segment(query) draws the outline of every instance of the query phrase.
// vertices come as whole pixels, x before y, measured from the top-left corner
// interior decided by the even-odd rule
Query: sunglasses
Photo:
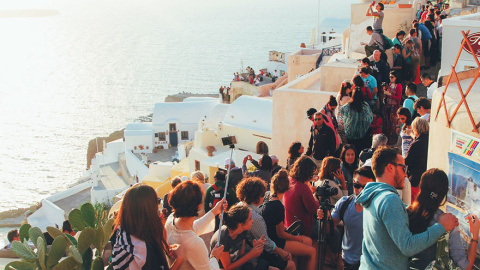
[[[318,121],[323,120],[323,118],[314,118],[314,121]]]
[[[357,182],[353,182],[353,187],[357,189],[360,189],[365,187],[365,185],[363,185]]]
[[[393,163],[389,163],[395,166],[399,166],[402,167],[403,171],[406,173],[408,169],[408,166],[404,164]]]

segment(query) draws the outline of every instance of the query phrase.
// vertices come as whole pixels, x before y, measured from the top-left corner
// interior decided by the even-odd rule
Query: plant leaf
[[[82,215],[86,225],[93,228],[95,227],[95,210],[92,204],[90,203],[84,203],[80,208]]]
[[[82,212],[78,209],[73,209],[69,214],[68,219],[72,227],[78,231],[83,231],[81,230],[85,229],[85,223]]]
[[[78,251],[82,254],[93,244],[95,237],[95,230],[92,228],[85,228],[84,230],[80,232],[80,234],[78,238]]]
[[[63,260],[54,267],[51,269],[56,270],[71,270],[75,268],[78,264],[76,260],[71,257],[69,257],[64,260]]]
[[[96,257],[93,261],[92,265],[91,270],[102,270],[104,269],[104,265],[103,261],[101,257]]]
[[[54,239],[58,236],[64,236],[64,233],[55,227],[49,226],[46,229],[50,236]]]
[[[94,242],[95,247],[97,248],[98,254],[102,254],[105,245],[104,244],[104,237],[105,239],[103,228],[102,229],[101,227],[96,229],[96,233],[95,237]]]
[[[63,236],[57,236],[54,240],[50,249],[50,251],[47,257],[47,267],[50,268],[56,265],[62,257],[64,257],[66,252],[67,246],[67,241],[65,237]]]
[[[29,230],[31,227],[31,225],[29,224],[23,224],[20,228],[19,233],[21,243],[22,242],[24,242],[24,240],[29,240]]]
[[[78,249],[73,246],[70,246],[69,251],[70,251],[69,253],[71,256],[72,257],[80,264],[84,263],[83,262],[82,256],[79,252]]]
[[[65,234],[65,235],[70,242],[70,243],[76,247],[77,247],[78,244],[76,239],[72,236],[69,234]]]
[[[29,237],[30,239],[37,248],[38,238],[39,237],[43,238],[43,239],[46,244],[46,240],[41,230],[37,227],[33,227],[29,229]]]
[[[105,223],[103,227],[105,239],[104,240],[104,246],[106,245],[109,240],[111,236],[113,231],[114,219],[110,219]]]
[[[46,269],[46,244],[43,238],[39,237],[37,240],[37,255],[39,264],[41,268],[42,269]]]
[[[35,266],[32,264],[27,262],[19,261],[13,261],[6,265],[5,270],[35,270]]]
[[[26,260],[30,262],[31,261],[35,261],[37,258],[36,254],[33,251],[26,243],[27,242],[22,243],[18,241],[13,241],[11,246],[11,250],[15,253],[21,258]]]

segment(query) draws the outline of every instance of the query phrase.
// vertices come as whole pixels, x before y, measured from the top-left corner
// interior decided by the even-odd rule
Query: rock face
[[[105,140],[106,143],[120,139],[124,137],[124,129],[111,133],[108,137],[98,137],[93,139],[89,141],[88,145],[87,156],[87,169],[89,169],[91,164],[91,160],[95,157],[95,155],[97,152],[97,141],[98,143],[98,152],[104,151],[103,150],[103,141]]]

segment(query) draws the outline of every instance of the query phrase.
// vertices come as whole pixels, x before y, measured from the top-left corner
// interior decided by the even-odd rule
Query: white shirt
[[[429,122],[430,118],[430,113],[426,113],[425,115],[421,116],[421,118]]]
[[[433,82],[428,88],[427,86],[427,99],[432,99],[433,95],[433,93],[438,87],[438,86],[437,82]]]

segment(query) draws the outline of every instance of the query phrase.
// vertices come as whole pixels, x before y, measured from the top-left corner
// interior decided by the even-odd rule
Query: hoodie
[[[361,264],[360,269],[386,269],[390,270],[403,269],[408,269],[408,258],[416,254],[434,244],[445,231],[444,227],[441,224],[437,223],[430,227],[423,233],[413,235],[408,228],[409,223],[406,209],[395,188],[388,184],[380,182],[373,182],[367,184],[363,191],[357,197],[355,202],[363,206],[363,222],[364,238],[362,248]]]

